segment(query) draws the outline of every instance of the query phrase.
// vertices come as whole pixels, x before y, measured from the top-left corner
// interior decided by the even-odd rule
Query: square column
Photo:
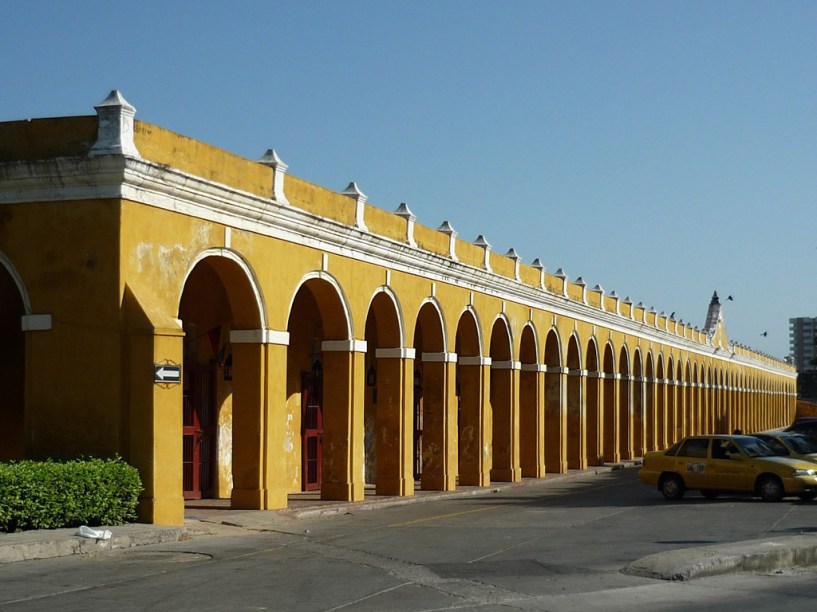
[[[184,334],[180,324],[178,329],[156,329],[131,331],[128,336],[129,410],[128,420],[130,449],[128,460],[139,469],[144,488],[139,500],[138,515],[140,522],[164,525],[184,525],[182,434],[183,414],[183,391],[180,377],[166,384],[155,382],[154,364],[167,364],[179,368],[182,362]]]
[[[360,501],[364,500],[364,432],[365,364],[366,342],[359,340],[345,341],[326,341],[322,342],[324,382],[323,396],[324,400],[323,419],[323,457],[321,498],[325,500]]]
[[[472,356],[474,357],[460,357],[458,363],[459,385],[459,419],[458,430],[459,434],[458,457],[459,484],[471,486],[489,486],[493,454],[492,445],[492,415],[489,384],[491,359],[487,357]]]
[[[414,496],[413,459],[413,411],[414,393],[413,378],[415,349],[387,348],[376,350],[378,402],[376,421],[377,440],[376,445],[377,466],[376,491],[378,495]]]
[[[456,353],[423,353],[423,360],[423,467],[421,483],[422,490],[437,490],[450,491],[456,489],[457,469],[457,454]]]

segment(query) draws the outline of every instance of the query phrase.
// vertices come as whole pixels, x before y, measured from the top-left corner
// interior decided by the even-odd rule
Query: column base
[[[265,509],[264,501],[267,495],[267,491],[262,489],[236,489],[234,488],[231,495],[231,508],[234,509],[260,510]]]
[[[544,463],[539,465],[527,466],[522,466],[521,471],[522,477],[535,478],[541,478],[545,476],[546,471]]]
[[[521,480],[521,468],[499,468],[491,470],[491,480],[498,482],[517,482]]]
[[[350,502],[363,501],[365,496],[363,486],[352,483],[323,483],[321,486],[321,499],[329,501],[346,501]]]
[[[395,479],[378,479],[376,486],[376,494],[379,495],[404,496],[414,496],[414,481],[401,478]]]
[[[143,523],[172,526],[184,526],[184,500],[182,496],[177,497],[155,498],[143,498],[139,500],[137,511],[138,520]]]
[[[456,490],[456,482],[454,476],[442,475],[440,476],[423,474],[421,481],[421,486],[422,490],[451,491]]]

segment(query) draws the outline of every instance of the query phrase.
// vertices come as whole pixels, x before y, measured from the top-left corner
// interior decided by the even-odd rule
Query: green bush
[[[32,529],[49,529],[62,527],[116,525],[135,520],[138,498],[143,488],[138,471],[120,458],[112,459],[84,459],[62,462],[19,461],[0,464],[0,532],[11,532]]]

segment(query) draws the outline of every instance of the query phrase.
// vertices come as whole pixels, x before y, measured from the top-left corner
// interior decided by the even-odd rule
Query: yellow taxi
[[[786,456],[812,462],[817,464],[817,440],[806,435],[792,431],[765,431],[751,434],[760,439],[770,447],[778,456]]]
[[[685,438],[665,451],[656,451],[645,453],[639,476],[640,481],[657,487],[667,499],[680,499],[688,489],[699,490],[706,498],[714,498],[721,492],[742,492],[756,494],[766,501],[778,501],[788,495],[795,495],[804,500],[817,498],[817,465],[813,462],[779,456],[757,437],[740,435],[698,435]]]

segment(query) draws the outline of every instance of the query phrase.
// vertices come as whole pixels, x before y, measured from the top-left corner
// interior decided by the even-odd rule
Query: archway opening
[[[450,465],[451,445],[448,412],[457,408],[448,406],[448,391],[450,372],[445,349],[442,321],[439,310],[430,302],[426,302],[419,311],[413,340],[417,359],[415,363],[414,384],[413,449],[415,481],[419,481],[422,490],[447,490],[457,485],[450,471],[456,464]]]
[[[472,312],[467,311],[462,314],[458,324],[455,345],[455,350],[458,356],[456,380],[458,449],[458,483],[462,485],[475,486],[486,486],[490,482],[489,465],[484,456],[483,448],[491,442],[487,437],[486,426],[491,417],[489,403],[485,397],[485,368],[482,357],[480,337],[477,322]]]
[[[584,429],[585,425],[582,386],[582,378],[580,352],[578,341],[575,336],[571,336],[568,344],[567,359],[568,374],[567,379],[567,443],[568,451],[567,455],[568,467],[572,469],[584,469],[586,465]]]
[[[565,445],[566,433],[566,420],[563,407],[562,394],[562,381],[564,377],[561,360],[559,340],[555,331],[551,330],[547,336],[544,353],[545,373],[545,455],[546,471],[556,473],[562,473],[566,471]]]
[[[514,397],[514,379],[510,331],[504,318],[499,318],[494,323],[491,334],[490,347],[490,356],[492,360],[490,379],[490,401],[492,409],[492,436],[493,458],[491,472],[491,481],[499,481],[512,482],[519,479],[518,458],[518,419],[515,414]]]
[[[528,325],[522,331],[520,346],[520,359],[521,365],[519,389],[519,414],[520,460],[522,476],[538,478],[545,476],[544,445],[545,425],[543,412],[540,407],[542,398],[541,379],[538,366],[536,338],[532,326]]]
[[[407,491],[403,468],[404,458],[400,451],[403,443],[406,404],[403,400],[405,389],[404,363],[400,356],[401,343],[400,324],[395,304],[386,293],[380,292],[372,300],[366,320],[365,335],[367,350],[364,367],[366,375],[364,402],[364,479],[367,486],[374,485],[376,494],[389,495],[405,495]],[[384,356],[378,357],[379,349],[387,349]]]
[[[15,282],[4,266],[0,265],[0,348],[0,423],[0,461],[22,459],[25,455],[25,339],[21,325],[22,317],[25,313],[23,301]]]
[[[614,353],[612,345],[608,343],[605,348],[603,362],[602,396],[603,416],[603,440],[601,452],[602,462],[617,462],[621,459],[617,442],[618,436],[618,427],[616,395],[616,386],[614,362]]]
[[[185,499],[230,498],[235,487],[243,487],[234,479],[236,467],[242,473],[246,463],[256,464],[245,456],[259,456],[257,406],[258,398],[242,400],[243,393],[236,392],[240,385],[247,386],[248,370],[257,370],[257,364],[238,363],[229,337],[233,329],[257,329],[261,326],[258,302],[246,273],[238,263],[230,258],[215,255],[204,258],[196,264],[186,279],[179,304],[179,315],[185,334],[184,341],[182,378],[183,382],[183,494]],[[253,484],[244,488],[257,489],[261,486],[259,474],[255,473]],[[238,448],[243,449],[239,455],[233,451]]]

